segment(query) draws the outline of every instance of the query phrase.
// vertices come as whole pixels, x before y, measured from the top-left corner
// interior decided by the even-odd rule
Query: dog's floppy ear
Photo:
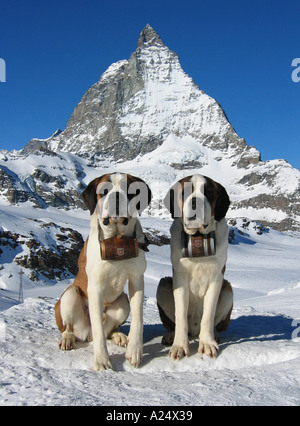
[[[149,205],[152,199],[152,193],[150,188],[141,178],[127,174],[128,184],[128,198],[130,202],[136,211],[141,215],[142,211]]]
[[[103,175],[103,176],[97,178],[90,182],[82,194],[82,198],[85,206],[89,209],[91,216],[94,212],[97,204],[97,195],[96,191],[99,184],[107,175]]]
[[[225,217],[230,205],[230,200],[226,190],[225,189],[221,184],[217,183],[217,188],[218,198],[215,207],[215,212],[214,216],[216,221],[219,221]]]
[[[180,180],[170,188],[163,201],[165,206],[169,211],[170,212],[173,219],[175,218],[182,217],[183,204],[184,194],[184,183],[190,181],[191,177],[192,176],[190,176]]]

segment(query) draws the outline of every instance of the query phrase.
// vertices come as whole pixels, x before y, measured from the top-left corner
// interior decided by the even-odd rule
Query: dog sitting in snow
[[[218,345],[216,339],[216,331],[225,331],[230,321],[231,312],[233,305],[233,295],[230,283],[224,279],[228,245],[228,227],[225,220],[225,216],[230,204],[228,195],[223,186],[209,178],[201,175],[192,175],[181,180],[171,188],[165,199],[165,204],[171,213],[174,221],[171,227],[171,258],[173,269],[173,278],[167,277],[160,281],[157,292],[157,302],[162,322],[168,332],[163,338],[163,343],[172,345],[169,354],[172,359],[180,359],[189,355],[189,338],[199,337],[199,352],[210,357],[216,357],[218,352]]]
[[[142,360],[144,276],[146,267],[145,252],[145,239],[140,223],[136,217],[151,202],[151,190],[141,179],[127,174],[113,173],[94,179],[87,187],[82,195],[85,206],[89,209],[91,215],[90,232],[79,257],[79,270],[74,282],[63,294],[55,307],[56,322],[63,336],[58,345],[63,350],[73,349],[76,340],[94,342],[94,369],[98,371],[112,368],[106,345],[106,339],[111,338],[115,343],[127,347],[125,358],[136,368]],[[129,294],[132,313],[132,319],[128,338],[117,330],[123,324],[128,317],[130,310],[128,299],[123,290],[128,279],[129,285]]]

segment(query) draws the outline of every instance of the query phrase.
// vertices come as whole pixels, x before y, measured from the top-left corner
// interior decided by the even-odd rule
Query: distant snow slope
[[[56,347],[60,334],[56,328],[54,317],[54,303],[68,284],[68,280],[57,285],[25,289],[25,304],[16,304],[7,297],[17,298],[17,291],[0,290],[0,385],[0,405],[202,405],[300,405],[300,328],[298,331],[300,292],[299,263],[300,259],[300,240],[272,231],[258,236],[252,224],[245,227],[243,235],[237,232],[230,248],[226,276],[234,284],[235,302],[231,323],[227,331],[221,335],[220,356],[214,361],[197,354],[197,342],[191,342],[191,356],[178,362],[168,358],[168,349],[160,343],[164,330],[157,311],[155,297],[157,285],[160,278],[171,274],[168,246],[150,246],[150,252],[147,256],[148,265],[145,277],[144,330],[144,359],[139,369],[133,369],[124,359],[125,350],[108,342],[108,348],[115,371],[109,371],[97,373],[92,370],[93,344],[78,344],[78,349],[63,353]],[[141,219],[144,226],[152,226],[165,232],[169,225],[166,221],[146,217]],[[123,327],[123,332],[128,332],[129,320]]]

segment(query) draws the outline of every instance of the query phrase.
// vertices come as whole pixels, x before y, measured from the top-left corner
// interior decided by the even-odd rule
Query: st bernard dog
[[[143,320],[144,274],[146,267],[145,253],[144,253],[146,241],[140,223],[136,217],[151,201],[151,191],[144,181],[131,175],[120,173],[112,173],[94,179],[87,187],[82,195],[85,206],[89,209],[91,215],[89,235],[80,254],[78,263],[79,270],[74,282],[64,293],[56,305],[55,310],[57,326],[63,334],[58,346],[63,350],[73,349],[76,340],[85,341],[93,340],[94,350],[94,370],[98,371],[112,368],[106,345],[106,339],[110,338],[117,344],[127,347],[125,357],[135,368],[141,363],[143,348]],[[117,329],[127,320],[130,310],[128,298],[123,291],[127,280],[132,316],[129,337],[121,333]],[[114,241],[125,241],[125,245],[135,240],[136,251],[133,257],[122,259],[126,249],[126,245],[119,249],[114,247]],[[115,256],[112,261],[109,257],[103,257],[100,246],[108,241],[107,248],[115,251]]]
[[[199,353],[215,358],[219,351],[216,331],[224,331],[228,326],[233,305],[233,295],[231,285],[224,277],[228,246],[228,227],[225,220],[225,216],[230,204],[230,200],[224,187],[210,178],[200,175],[193,175],[180,180],[170,190],[165,198],[165,204],[174,219],[171,229],[171,258],[173,270],[173,278],[167,277],[160,280],[157,292],[157,302],[161,319],[168,332],[163,338],[162,343],[172,346],[168,355],[174,359],[180,359],[189,355],[189,338],[199,338]]]

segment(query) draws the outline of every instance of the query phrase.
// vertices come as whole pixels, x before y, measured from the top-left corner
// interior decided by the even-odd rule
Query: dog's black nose
[[[109,223],[109,218],[104,218],[103,221],[103,223],[106,227]]]
[[[124,226],[128,225],[129,219],[128,218],[124,218],[123,220],[123,224]]]

